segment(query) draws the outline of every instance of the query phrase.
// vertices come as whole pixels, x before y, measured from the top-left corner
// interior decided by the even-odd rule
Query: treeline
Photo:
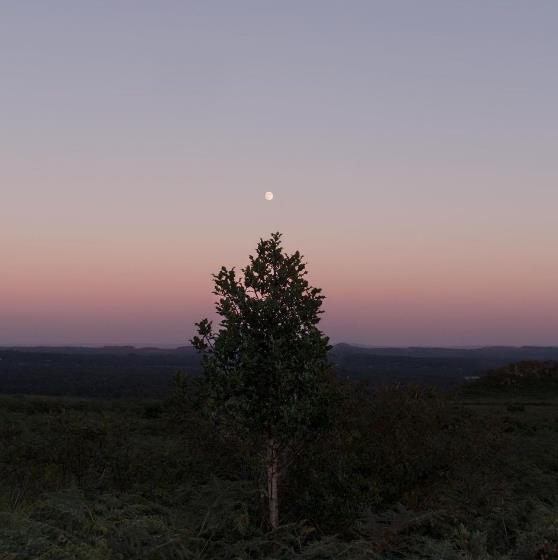
[[[191,348],[173,351],[156,351],[116,348],[105,348],[101,349],[72,349],[0,350],[0,393],[9,394],[24,394],[110,398],[146,397],[163,398],[168,394],[172,379],[178,370],[185,370],[197,375],[200,371],[199,358]]]
[[[166,349],[123,347],[89,348],[53,348],[0,349],[0,394],[24,394],[108,398],[166,397],[173,378],[177,371],[185,371],[194,375],[201,373],[200,359],[192,348]],[[426,385],[450,390],[462,384],[465,377],[482,375],[512,362],[558,360],[558,348],[493,348],[471,349],[415,348],[361,348],[344,344],[334,345],[329,355],[338,376],[364,380],[372,385],[379,386],[396,382]]]
[[[520,389],[534,387],[544,388],[545,386],[558,387],[558,361],[523,361],[511,364],[489,371],[485,378],[479,381],[477,385],[487,388],[491,387],[496,388],[513,388]]]

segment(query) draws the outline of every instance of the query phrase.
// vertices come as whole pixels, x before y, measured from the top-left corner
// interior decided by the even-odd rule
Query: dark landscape
[[[558,502],[558,365],[556,348],[480,348],[476,349],[370,348],[337,345],[329,352],[338,374],[334,427],[294,458],[283,481],[282,526],[270,532],[265,523],[265,502],[257,449],[251,441],[221,436],[199,406],[199,360],[190,347],[169,350],[124,348],[4,348],[1,352],[0,452],[0,557],[4,559],[65,559],[144,558],[156,560],[201,558],[356,559],[558,559],[558,526],[555,513]]]
[[[165,397],[176,373],[181,372],[196,376],[200,374],[200,360],[194,349],[189,346],[174,349],[148,348],[128,346],[102,347],[0,347],[0,394],[19,394],[109,398],[134,397]],[[338,376],[365,381],[372,386],[397,383],[410,384],[414,383],[445,389],[456,388],[470,378],[484,375],[490,370],[513,362],[535,360],[558,360],[558,347],[485,347],[470,349],[438,348],[369,348],[337,343],[328,354]]]

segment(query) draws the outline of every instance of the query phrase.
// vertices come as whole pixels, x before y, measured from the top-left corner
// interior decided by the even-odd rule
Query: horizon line
[[[100,349],[104,348],[167,349],[194,348],[186,340],[184,344],[176,343],[152,342],[106,342],[54,343],[16,343],[8,344],[0,343],[0,349],[27,348],[83,348]],[[439,345],[395,344],[373,345],[343,341],[331,342],[331,346],[345,345],[365,349],[420,349],[424,348],[435,349],[471,349],[494,348],[558,348],[558,342],[554,344],[492,344],[488,343],[461,345]]]

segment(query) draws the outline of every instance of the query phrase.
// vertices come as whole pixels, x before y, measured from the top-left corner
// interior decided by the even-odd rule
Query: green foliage
[[[350,383],[339,383],[337,415],[334,429],[306,446],[305,450],[292,465],[287,480],[286,494],[293,505],[294,515],[306,515],[324,530],[347,530],[366,510],[388,508],[399,502],[412,509],[418,509],[442,485],[446,486],[461,475],[465,464],[467,470],[492,468],[491,454],[498,449],[498,443],[493,435],[485,432],[485,425],[454,401],[433,391],[416,387],[386,387],[370,395],[365,386],[355,386]]]
[[[58,560],[123,559],[167,560],[172,559],[221,559],[225,560],[277,558],[286,560],[295,558],[316,560],[333,557],[351,559],[369,558],[370,545],[362,541],[346,543],[332,537],[316,540],[314,531],[303,523],[287,524],[274,533],[265,533],[252,516],[257,516],[257,494],[250,484],[238,482],[228,482],[215,479],[197,489],[180,486],[169,504],[161,505],[132,494],[88,496],[75,489],[47,495],[37,503],[32,512],[26,515],[3,514],[0,536],[0,557],[30,560],[38,557]]]
[[[239,277],[234,269],[223,268],[214,276],[215,294],[219,297],[216,309],[221,318],[219,331],[214,333],[212,323],[207,320],[197,323],[198,334],[191,342],[203,355],[203,363],[207,384],[207,404],[216,418],[229,429],[257,437],[273,438],[278,444],[286,445],[309,434],[315,435],[328,416],[328,399],[331,376],[327,360],[328,340],[317,327],[324,297],[320,289],[311,287],[306,278],[306,266],[299,251],[290,255],[283,252],[280,233],[275,233],[269,239],[259,241],[256,256],[249,256],[250,261]]]
[[[79,401],[64,399],[0,398],[0,560],[69,559],[185,559],[230,560],[247,559],[446,560],[553,560],[558,542],[558,419],[555,396],[539,401],[524,401],[522,410],[507,410],[518,398],[472,401],[411,387],[388,387],[372,393],[364,387],[338,381],[332,427],[291,457],[290,469],[284,477],[283,525],[271,533],[266,527],[266,487],[262,480],[256,444],[226,437],[216,431],[199,406],[203,399],[194,380],[179,375],[177,391],[167,401]],[[157,415],[145,414],[147,407],[155,407]]]
[[[514,363],[489,371],[487,375],[464,387],[464,394],[473,394],[477,391],[484,395],[488,391],[504,393],[516,393],[525,395],[537,391],[549,391],[554,394],[558,388],[558,361],[522,361]]]

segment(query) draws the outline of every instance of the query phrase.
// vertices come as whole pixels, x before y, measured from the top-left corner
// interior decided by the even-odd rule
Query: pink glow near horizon
[[[366,250],[365,243],[356,244],[348,251],[315,238],[306,251],[312,282],[323,287],[326,297],[323,327],[335,341],[346,340],[377,345],[410,344],[551,344],[557,327],[556,264],[548,255],[517,256],[514,252],[479,251],[468,256],[459,253],[421,252],[397,253],[396,247]],[[184,243],[183,250],[143,253],[113,246],[111,251],[84,251],[79,243],[73,248],[37,247],[18,252],[4,272],[2,291],[10,296],[2,299],[0,310],[3,330],[0,334],[7,344],[16,343],[158,342],[181,343],[190,336],[193,322],[213,312],[210,275],[222,264],[244,266],[255,245],[255,240],[233,251],[222,250],[223,258],[219,258],[220,239],[212,239],[212,255],[192,251],[190,242]],[[284,241],[289,249],[298,247],[287,234]]]
[[[431,0],[408,6],[404,12],[391,3],[351,3],[348,9],[329,3],[278,3],[265,11],[258,2],[211,5],[143,1],[75,6],[62,0],[67,9],[21,3],[0,7],[1,67],[7,83],[0,93],[3,114],[0,141],[0,344],[183,343],[191,336],[194,322],[213,312],[211,276],[221,265],[243,267],[261,237],[281,230],[288,251],[298,249],[307,257],[312,281],[327,295],[323,327],[333,340],[378,345],[558,344],[558,176],[556,147],[558,74],[552,71],[558,53],[557,6],[548,4],[533,8],[512,0],[506,9],[480,2],[448,5]],[[266,190],[275,193],[273,202],[263,200]]]

